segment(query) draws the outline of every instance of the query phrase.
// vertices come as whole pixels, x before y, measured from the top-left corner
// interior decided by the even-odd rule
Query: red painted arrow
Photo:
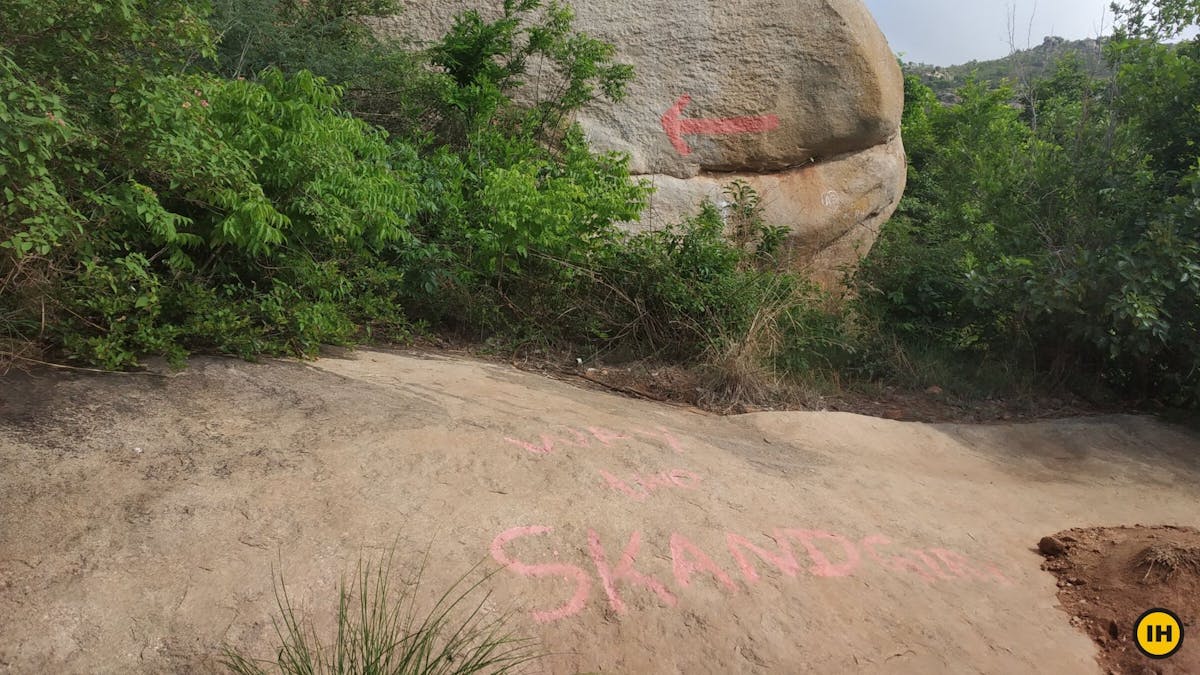
[[[661,118],[663,128],[674,147],[683,156],[691,155],[692,151],[683,138],[684,135],[716,135],[750,133],[761,133],[771,131],[779,127],[779,118],[774,115],[763,116],[709,119],[681,119],[682,112],[692,101],[692,97],[685,93]]]

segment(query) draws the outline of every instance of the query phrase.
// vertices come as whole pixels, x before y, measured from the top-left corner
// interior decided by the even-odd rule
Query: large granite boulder
[[[827,281],[834,279],[838,267],[854,262],[873,244],[879,225],[893,213],[904,188],[906,168],[899,132],[903,103],[903,81],[895,56],[861,0],[591,0],[573,3],[578,29],[617,45],[619,60],[633,65],[637,75],[622,103],[595,105],[578,119],[596,148],[628,152],[633,172],[651,178],[659,190],[640,226],[657,226],[693,214],[702,198],[720,199],[721,186],[739,177],[760,191],[771,222],[788,226],[794,232],[789,242],[794,264]],[[499,2],[483,0],[409,0],[404,14],[380,22],[381,31],[411,39],[432,40],[444,32],[457,12],[470,8],[493,10]]]

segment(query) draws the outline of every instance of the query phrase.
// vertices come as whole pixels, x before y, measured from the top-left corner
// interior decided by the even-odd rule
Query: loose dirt
[[[1191,528],[1169,527],[1073,528],[1049,538],[1060,545],[1049,544],[1042,547],[1051,549],[1043,568],[1057,575],[1061,604],[1072,617],[1072,624],[1081,627],[1095,640],[1101,650],[1099,661],[1107,671],[1135,675],[1200,673],[1200,564],[1200,531]],[[1133,640],[1134,624],[1145,611],[1158,608],[1168,609],[1180,617],[1187,632],[1181,650],[1168,660],[1157,661],[1146,658],[1136,647]]]
[[[574,386],[497,364],[425,354],[365,351],[306,364],[197,359],[183,372],[154,375],[14,374],[0,380],[0,671],[19,673],[219,672],[217,657],[225,644],[267,657],[272,652],[273,572],[282,572],[297,604],[320,625],[328,625],[338,581],[358,560],[394,546],[401,569],[412,570],[428,555],[422,588],[439,592],[478,564],[492,594],[485,613],[515,612],[514,630],[538,638],[550,653],[532,672],[571,673],[823,672],[1100,673],[1094,641],[1073,625],[1032,541],[1067,528],[1143,522],[1200,526],[1200,440],[1192,433],[1145,418],[1118,416],[994,426],[907,423],[840,413],[769,412],[728,417]]]

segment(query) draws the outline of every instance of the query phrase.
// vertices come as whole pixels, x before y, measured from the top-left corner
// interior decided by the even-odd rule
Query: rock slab
[[[596,149],[628,152],[633,173],[651,178],[660,191],[641,225],[654,227],[695,213],[703,197],[720,202],[720,187],[738,177],[746,180],[776,206],[767,210],[768,221],[791,228],[790,255],[796,266],[832,280],[838,267],[856,261],[873,243],[879,226],[896,208],[907,177],[899,128],[903,107],[903,80],[896,58],[861,0],[597,0],[573,3],[577,29],[617,45],[617,60],[634,65],[636,76],[623,102],[597,104],[581,114],[578,120]],[[381,33],[422,42],[435,40],[451,25],[454,15],[471,7],[486,15],[497,12],[497,2],[410,0],[402,14],[379,22]]]
[[[1033,545],[1045,534],[1095,524],[1161,523],[1200,526],[1200,438],[1150,418],[1106,417],[988,426],[910,424],[838,413],[778,412],[725,417],[588,390],[502,365],[424,354],[363,351],[305,364],[198,358],[184,371],[156,376],[50,372],[0,377],[0,673],[217,673],[224,645],[258,658],[275,658],[276,581],[282,577],[300,616],[327,637],[333,634],[339,579],[394,549],[395,591],[421,573],[415,592],[420,616],[463,575],[484,583],[461,608],[466,614],[490,593],[479,614],[485,621],[505,616],[516,637],[534,637],[546,658],[521,673],[1098,673],[1093,642],[1071,623]],[[1131,627],[1135,615],[1109,617]]]

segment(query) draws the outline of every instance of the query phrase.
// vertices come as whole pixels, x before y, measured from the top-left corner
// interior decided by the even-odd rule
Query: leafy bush
[[[447,88],[446,78],[431,67],[425,54],[401,44],[379,38],[368,26],[373,17],[392,15],[402,10],[397,0],[214,0],[211,24],[219,36],[213,70],[223,78],[252,77],[271,67],[291,76],[305,70],[343,88],[343,105],[358,117],[389,132],[393,138],[408,141],[424,140],[446,113],[441,102]]]
[[[382,64],[371,57],[382,57],[382,51],[363,19],[395,14],[402,10],[398,0],[213,0],[209,22],[220,37],[217,46],[215,71],[226,78],[251,77],[271,67],[291,74],[305,69],[344,85],[366,76]]]
[[[4,188],[0,227],[0,323],[13,345],[53,344],[69,357],[111,368],[126,367],[148,352],[178,359],[193,348],[247,355],[312,352],[322,343],[347,343],[368,335],[402,339],[410,333],[409,315],[446,327],[515,331],[547,321],[556,299],[620,245],[616,223],[636,219],[649,194],[646,185],[630,180],[625,156],[593,154],[568,117],[598,95],[619,98],[631,70],[612,61],[613,47],[573,30],[571,10],[556,3],[509,0],[495,22],[466,11],[443,41],[423,55],[377,39],[359,22],[367,15],[396,10],[390,1],[217,3],[218,41],[192,3],[62,1],[5,5],[0,75],[8,93],[0,109]],[[543,58],[550,66],[545,99],[516,102],[527,61]],[[393,138],[367,121],[384,108],[405,116],[385,120],[399,135]],[[349,99],[322,74],[353,89]]]
[[[603,334],[641,345],[642,349],[673,359],[694,359],[720,346],[720,342],[729,334],[738,335],[745,331],[775,273],[745,266],[746,254],[725,237],[725,222],[716,207],[709,202],[699,215],[681,224],[634,235],[615,251],[604,272],[604,283],[591,292],[599,294],[598,309],[607,319]],[[772,291],[786,298],[789,288],[783,288]]]
[[[618,100],[630,75],[628,67],[612,62],[613,47],[573,30],[571,11],[558,3],[507,0],[498,19],[488,22],[472,11],[462,13],[446,36],[429,50],[430,63],[440,67],[439,109],[425,142],[404,150],[405,164],[420,180],[423,198],[414,233],[429,247],[422,253],[438,272],[419,271],[410,301],[414,314],[444,328],[523,335],[544,330],[549,340],[577,334],[573,327],[558,327],[561,319],[572,312],[560,303],[618,244],[620,222],[637,220],[648,199],[648,184],[630,179],[627,156],[592,152],[579,129],[568,123],[569,116],[599,95]],[[553,80],[539,84],[540,100],[522,90],[528,62],[544,58]]]
[[[1155,33],[1149,7],[1185,23],[1195,20],[1183,2],[1146,0],[1124,11],[1125,29],[1107,47],[1115,76],[1103,81],[1086,76],[1077,60],[1064,60],[1051,78],[1033,86],[1038,95],[1025,97],[1023,110],[1014,107],[1012,91],[969,85],[960,91],[961,103],[943,108],[916,79],[908,79],[904,132],[911,154],[909,193],[855,279],[860,310],[911,343],[936,343],[952,350],[1006,360],[1065,381],[1091,372],[1124,395],[1176,404],[1200,404],[1200,282],[1196,278],[1200,216],[1196,188],[1200,156],[1190,140],[1200,134],[1198,40],[1168,46],[1144,38]]]
[[[320,343],[349,341],[357,329],[343,305],[355,290],[345,270],[386,251],[396,257],[411,247],[407,227],[416,210],[416,187],[391,169],[392,151],[382,134],[340,111],[340,91],[303,72],[289,78],[268,69],[254,83],[186,72],[188,63],[214,53],[204,22],[188,3],[64,3],[7,5],[1,12],[5,44],[23,44],[20,54],[0,49],[0,76],[8,86],[0,135],[4,186],[0,235],[0,276],[7,292],[0,297],[0,321],[12,341],[51,339],[73,357],[112,368],[136,363],[138,354],[159,353],[178,359],[191,347],[216,348],[246,355],[287,352],[311,353]],[[64,70],[68,59],[89,68]]]

